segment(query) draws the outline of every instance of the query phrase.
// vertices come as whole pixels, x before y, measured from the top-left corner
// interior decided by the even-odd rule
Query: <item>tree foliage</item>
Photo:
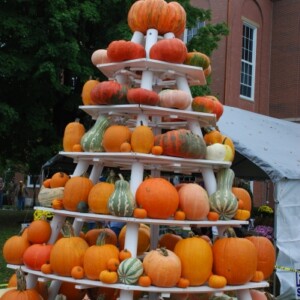
[[[112,40],[125,39],[129,40],[132,34],[127,25],[127,14],[134,1],[126,0],[23,0],[3,0],[0,4],[0,87],[1,91],[0,102],[0,172],[9,167],[23,166],[28,173],[35,174],[39,173],[42,164],[60,150],[64,127],[78,116],[87,128],[92,120],[77,107],[82,104],[80,95],[83,83],[91,77],[101,77],[100,73],[91,63],[90,58],[92,53],[97,49],[106,48]],[[189,46],[209,54],[215,49],[220,38],[226,34],[226,26],[222,24],[210,25],[199,31],[198,37],[193,39]],[[187,26],[191,28],[195,25],[196,20],[210,20],[210,12],[192,7],[188,0],[181,0],[180,2],[186,10],[188,18]]]

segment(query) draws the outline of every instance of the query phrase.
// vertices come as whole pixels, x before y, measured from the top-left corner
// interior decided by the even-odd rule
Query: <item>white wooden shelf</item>
[[[98,105],[80,106],[79,108],[89,114],[94,119],[101,115],[106,115],[114,117],[121,117],[125,120],[127,124],[136,126],[136,119],[132,118],[140,114],[147,115],[145,116],[151,117],[149,121],[148,126],[155,128],[167,129],[172,130],[170,129],[187,128],[187,121],[197,121],[201,127],[206,127],[211,126],[216,127],[216,118],[215,114],[205,113],[186,110],[182,110],[169,108],[165,108],[157,106],[142,105],[136,104],[126,104],[122,105]],[[172,121],[164,121],[164,117],[167,117],[173,119]],[[154,117],[161,117],[161,119],[153,118]]]
[[[40,210],[52,212],[53,214],[66,217],[73,217],[84,222],[87,221],[101,221],[99,220],[108,221],[117,221],[129,223],[140,223],[161,225],[174,226],[181,226],[185,227],[189,225],[196,225],[199,227],[210,227],[214,226],[219,227],[235,227],[248,224],[248,221],[233,220],[225,221],[217,220],[219,221],[206,221],[208,220],[199,221],[183,220],[185,221],[170,219],[156,219],[146,218],[140,219],[142,218],[126,217],[119,217],[111,215],[98,214],[94,213],[86,213],[74,212],[66,210],[58,210],[46,207],[37,206],[33,208],[36,210]]]
[[[95,153],[87,152],[62,152],[64,151],[58,153],[67,157],[73,158],[74,162],[78,163],[79,161],[86,162],[90,165],[97,164],[101,164],[103,167],[108,166],[112,168],[118,168],[126,170],[131,169],[133,163],[137,162],[143,164],[145,170],[154,170],[178,173],[182,174],[201,173],[205,169],[210,168],[214,170],[217,170],[221,168],[228,168],[231,166],[231,162],[223,161],[216,161],[201,159],[187,159],[161,155],[146,154],[133,152],[93,152]]]
[[[77,288],[81,289],[97,287],[106,287],[123,290],[139,291],[159,293],[164,293],[162,294],[171,293],[203,293],[233,291],[252,289],[265,288],[269,286],[268,282],[264,281],[256,283],[257,282],[250,282],[244,285],[232,286],[228,285],[221,289],[215,289],[211,288],[206,285],[196,286],[191,286],[187,288],[181,288],[175,287],[167,288],[163,288],[152,286],[148,287],[144,287],[137,285],[128,285],[120,283],[112,284],[106,284],[100,281],[95,280],[81,279],[74,279],[71,277],[60,276],[53,274],[45,274],[39,271],[35,271],[28,268],[24,266],[21,266],[24,272],[29,273],[38,277],[38,281],[53,280],[71,282],[75,284]],[[16,269],[20,267],[19,265],[12,265],[10,264],[6,266],[12,269]]]
[[[168,88],[173,88],[177,86],[176,79],[179,77],[186,77],[189,86],[202,85],[206,85],[206,80],[202,68],[183,64],[177,64],[160,61],[147,58],[143,58],[141,59],[129,60],[124,62],[110,63],[97,65],[98,69],[109,79],[115,79],[119,75],[125,76],[128,78],[131,85],[141,87],[142,73],[144,71],[151,71],[154,75],[154,79],[152,85],[153,87]]]

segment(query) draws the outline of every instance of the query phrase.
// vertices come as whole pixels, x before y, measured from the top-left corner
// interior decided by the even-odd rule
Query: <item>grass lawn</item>
[[[16,235],[20,232],[22,223],[27,223],[33,220],[33,209],[27,209],[23,211],[18,211],[14,209],[2,209],[0,212],[0,284],[7,283],[10,277],[15,271],[7,268],[3,256],[3,246],[6,240],[12,236]]]

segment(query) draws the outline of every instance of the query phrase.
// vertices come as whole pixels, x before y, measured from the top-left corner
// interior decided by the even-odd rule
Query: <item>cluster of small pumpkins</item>
[[[95,79],[90,79],[84,83],[82,90],[82,100],[84,105],[113,105],[136,104],[155,106],[174,109],[184,110],[190,107],[192,111],[216,114],[217,121],[223,115],[223,105],[216,96],[211,95],[197,96],[193,97],[187,92],[177,89],[164,89],[159,92],[140,87],[131,87],[126,84],[119,83],[114,80],[99,81]]]
[[[45,180],[42,188],[38,196],[39,201],[47,199],[53,209],[63,209],[71,211],[76,211],[84,213],[88,212],[97,214],[112,215],[120,217],[129,217],[142,218],[188,220],[196,221],[207,220],[213,221],[237,219],[238,220],[249,220],[252,207],[250,195],[246,189],[239,187],[233,187],[234,173],[230,168],[224,168],[217,171],[217,190],[209,196],[207,192],[199,183],[183,183],[174,185],[168,180],[162,177],[147,177],[138,185],[135,195],[132,193],[129,182],[120,173],[117,177],[112,169],[105,181],[101,181],[94,184],[87,176],[70,176],[63,172],[57,172],[50,178]],[[56,188],[48,188],[49,182],[56,180]],[[62,195],[58,198],[55,192],[57,188],[62,191]],[[45,206],[42,202],[40,205]]]
[[[181,128],[179,129],[169,130],[159,134],[155,134],[150,126],[144,125],[142,121],[136,127],[132,128],[124,124],[120,124],[114,123],[114,120],[109,117],[104,115],[100,115],[90,129],[86,131],[83,125],[77,120],[66,125],[63,138],[63,149],[67,152],[125,152],[129,153],[132,152],[157,155],[163,155],[183,158],[200,159],[205,159],[217,161],[233,161],[235,152],[235,147],[230,137],[223,135],[216,129],[206,133],[203,137],[196,134],[190,130]]]
[[[150,228],[146,225],[141,223],[139,231],[139,242],[141,258],[132,256],[130,251],[124,248],[125,226],[118,237],[110,228],[89,229],[86,233],[80,232],[79,236],[74,235],[71,224],[66,222],[63,228],[63,233],[57,239],[54,244],[47,244],[52,232],[50,224],[47,220],[39,219],[31,222],[29,226],[21,234],[10,237],[5,243],[3,249],[3,256],[7,263],[17,265],[24,265],[28,268],[46,274],[55,274],[59,276],[80,279],[99,280],[106,284],[122,283],[128,285],[136,285],[147,287],[151,285],[159,287],[173,287],[186,288],[190,286],[196,286],[207,285],[212,288],[221,289],[227,285],[242,285],[248,282],[259,282],[269,278],[273,271],[275,260],[275,250],[273,244],[265,237],[253,236],[242,238],[234,236],[219,238],[213,241],[207,236],[189,235],[185,237],[171,233],[165,233],[160,237],[157,248],[149,251],[150,239]]]

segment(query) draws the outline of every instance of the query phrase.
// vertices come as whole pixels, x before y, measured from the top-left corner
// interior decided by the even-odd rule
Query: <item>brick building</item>
[[[190,0],[193,6],[211,10],[212,14],[211,23],[217,23],[224,22],[228,25],[230,32],[228,36],[222,39],[217,50],[215,50],[211,58],[212,62],[212,80],[211,87],[212,93],[218,97],[223,104],[277,118],[296,122],[300,122],[300,31],[299,22],[300,0]],[[263,205],[267,199],[273,205],[272,182],[254,183],[254,201],[256,206]]]

